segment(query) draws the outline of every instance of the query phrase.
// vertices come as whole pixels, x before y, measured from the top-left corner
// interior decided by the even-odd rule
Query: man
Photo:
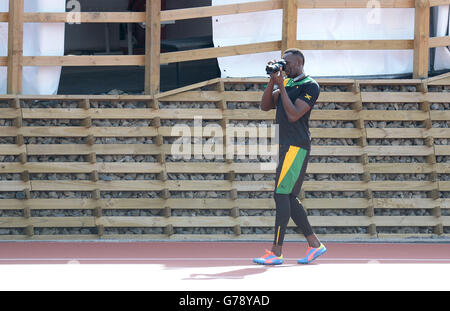
[[[261,108],[264,112],[276,108],[276,122],[279,126],[279,159],[276,174],[274,197],[276,206],[275,229],[274,243],[271,251],[266,250],[266,254],[253,260],[255,263],[269,265],[283,264],[282,246],[287,225],[291,216],[295,223],[305,236],[309,246],[305,257],[299,260],[298,263],[306,264],[311,262],[319,256],[326,252],[325,246],[321,243],[313,232],[301,203],[297,196],[301,188],[304,179],[310,151],[311,142],[308,123],[311,111],[320,93],[320,88],[316,81],[304,74],[303,67],[306,59],[299,49],[287,49],[282,57],[286,63],[284,70],[287,78],[283,78],[281,71],[270,74],[270,79],[261,101]]]

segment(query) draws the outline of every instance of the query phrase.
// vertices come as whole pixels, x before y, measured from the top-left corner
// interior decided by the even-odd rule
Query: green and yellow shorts
[[[275,190],[276,194],[292,194],[298,195],[304,180],[307,165],[309,157],[309,150],[295,146],[289,145],[279,145],[279,159],[276,171]]]

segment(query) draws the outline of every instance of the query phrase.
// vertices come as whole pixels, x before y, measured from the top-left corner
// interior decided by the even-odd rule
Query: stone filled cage
[[[275,209],[273,198],[275,168],[263,165],[274,162],[270,155],[251,156],[250,150],[258,139],[267,139],[270,145],[275,112],[262,112],[258,106],[267,79],[215,79],[157,95],[28,96],[8,95],[0,98],[0,239],[176,239],[263,240],[272,238]],[[311,114],[312,149],[305,182],[299,196],[318,235],[323,238],[335,239],[429,237],[448,237],[450,230],[450,150],[448,142],[450,138],[450,78],[449,74],[429,79],[385,80],[318,79],[322,92]],[[227,154],[229,128],[242,132],[241,139],[233,139],[233,156]],[[288,226],[287,240],[301,238],[292,222]],[[205,152],[207,146],[214,146],[214,157]],[[180,141],[182,135],[190,134],[187,141]],[[181,155],[176,145],[186,147]]]

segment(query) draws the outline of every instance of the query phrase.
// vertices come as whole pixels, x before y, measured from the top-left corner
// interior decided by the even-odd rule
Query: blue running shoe
[[[261,256],[263,257],[255,258],[254,257],[253,262],[258,264],[267,265],[279,265],[283,263],[283,257],[282,255],[278,257],[272,251],[266,250],[265,251],[265,255]]]
[[[309,247],[306,254],[306,257],[302,258],[297,261],[299,265],[300,264],[308,264],[315,260],[318,257],[326,252],[326,248],[321,242],[321,245],[317,248]]]

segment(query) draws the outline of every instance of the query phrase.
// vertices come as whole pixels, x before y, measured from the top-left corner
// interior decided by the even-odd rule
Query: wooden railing
[[[414,65],[413,72],[414,78],[427,78],[428,72],[429,48],[450,45],[450,36],[429,38],[430,7],[450,4],[450,0],[379,0],[380,8],[415,8],[415,19],[414,40],[297,40],[297,9],[354,8],[367,8],[369,2],[365,0],[277,0],[226,5],[161,11],[160,1],[147,0],[147,13],[126,12],[34,13],[24,13],[24,0],[10,0],[10,13],[0,13],[0,22],[9,22],[8,57],[0,57],[0,66],[8,66],[7,94],[22,94],[22,83],[21,70],[23,66],[145,66],[145,93],[153,95],[160,93],[160,64],[196,60],[261,52],[280,51],[290,47],[297,47],[304,50],[376,50],[403,49],[414,50]],[[73,22],[73,14],[78,14],[77,22],[86,23],[133,23],[146,22],[146,55],[108,56],[23,56],[23,23],[64,23]],[[283,9],[282,36],[279,41],[200,49],[187,51],[160,53],[160,44],[161,22],[168,21],[273,10]]]

